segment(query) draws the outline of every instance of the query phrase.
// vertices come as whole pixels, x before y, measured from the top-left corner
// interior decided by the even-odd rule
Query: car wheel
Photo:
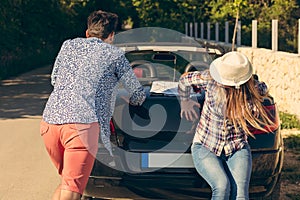
[[[277,182],[274,188],[272,193],[271,194],[269,198],[269,200],[280,200],[281,186],[281,178],[279,177]]]
[[[259,197],[249,198],[252,200],[280,200],[281,186],[281,181],[280,177],[279,177],[277,182],[271,194],[267,197]]]
[[[277,182],[272,192],[268,197],[264,198],[264,200],[280,200],[281,198],[280,199],[281,187],[281,178],[279,177]]]

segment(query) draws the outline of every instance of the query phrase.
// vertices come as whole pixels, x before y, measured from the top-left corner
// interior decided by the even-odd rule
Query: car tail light
[[[114,125],[111,119],[110,121],[110,127],[111,135],[115,135],[116,134]]]
[[[113,121],[112,119],[110,122],[110,128],[111,134],[110,139],[112,143],[116,146],[120,146],[118,147],[122,146],[122,143],[124,139],[124,136],[121,134],[118,135],[115,128]]]

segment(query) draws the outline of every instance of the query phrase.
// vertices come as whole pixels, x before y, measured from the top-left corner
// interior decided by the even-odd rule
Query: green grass
[[[283,112],[279,112],[279,116],[281,121],[281,129],[299,129],[300,131],[300,122],[296,115],[291,114]]]

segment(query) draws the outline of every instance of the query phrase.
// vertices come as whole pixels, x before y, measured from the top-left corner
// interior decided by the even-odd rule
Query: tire
[[[275,187],[274,187],[272,192],[269,196],[265,197],[254,197],[249,199],[254,200],[280,200],[281,184],[281,180],[279,176],[276,184]]]
[[[271,194],[266,198],[264,199],[269,200],[280,200],[281,186],[281,179],[282,178],[278,177],[278,180]]]
[[[271,200],[280,200],[280,194],[281,188],[280,190],[281,186],[281,178],[279,177],[277,182],[274,188],[272,193],[271,194],[269,198]]]

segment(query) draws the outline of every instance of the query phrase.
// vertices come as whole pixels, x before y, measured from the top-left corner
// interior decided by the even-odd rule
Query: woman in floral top
[[[65,41],[62,46],[55,62],[51,77],[51,82],[54,88],[48,100],[43,113],[43,119],[41,123],[40,130],[42,136],[47,150],[62,179],[60,184],[53,195],[53,199],[79,199],[85,187],[93,165],[96,153],[98,149],[98,138],[100,133],[102,141],[111,154],[109,123],[113,110],[114,100],[114,96],[117,85],[121,82],[128,90],[130,95],[129,103],[133,105],[141,105],[145,99],[145,92],[135,76],[129,63],[125,57],[124,52],[111,44],[113,40],[118,18],[116,14],[100,11],[94,11],[88,18],[88,28],[86,32],[86,38],[77,38]]]
[[[238,52],[230,52],[213,61],[209,71],[199,72],[192,72],[184,74],[180,79],[178,89],[181,99],[181,116],[191,120],[199,119],[194,107],[200,107],[200,104],[190,99],[190,93],[191,85],[197,85],[206,91],[203,108],[193,141],[192,152],[195,167],[198,172],[208,183],[211,187],[212,191],[212,199],[222,200],[227,199],[231,196],[232,199],[249,199],[248,191],[252,165],[251,151],[247,141],[247,137],[252,135],[248,128],[250,125],[258,129],[266,131],[263,127],[267,124],[272,124],[261,104],[264,98],[268,93],[266,83],[256,81],[253,77],[253,68],[246,56]]]

